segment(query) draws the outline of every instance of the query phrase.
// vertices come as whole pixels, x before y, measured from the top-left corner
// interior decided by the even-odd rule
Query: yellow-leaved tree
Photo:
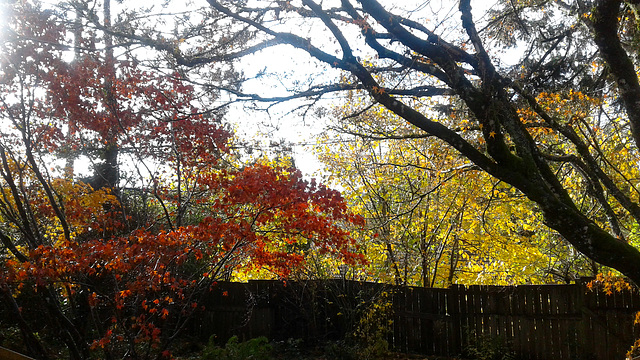
[[[535,205],[515,189],[483,172],[438,139],[417,133],[401,119],[380,106],[370,106],[363,102],[361,93],[353,92],[335,112],[337,119],[331,128],[322,135],[316,150],[332,182],[343,190],[353,211],[367,218],[367,227],[358,235],[370,265],[366,275],[389,283],[445,287],[453,283],[472,284],[512,284],[566,282],[598,273],[598,266],[573,250],[569,244],[543,224]],[[461,122],[468,140],[480,142],[465,115],[451,104],[446,114],[431,111],[434,120],[445,123]],[[571,106],[585,110],[598,102],[580,94],[572,93]],[[547,106],[560,108],[567,113],[571,112],[557,94],[546,96]],[[564,181],[579,194],[583,186],[569,169]],[[560,146],[556,136],[540,128],[538,136],[550,145],[554,141]]]

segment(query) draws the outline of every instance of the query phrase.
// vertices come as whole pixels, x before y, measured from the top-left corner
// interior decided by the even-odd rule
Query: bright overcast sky
[[[321,165],[312,153],[312,145],[316,142],[315,138],[324,128],[326,119],[318,118],[311,113],[302,119],[300,111],[291,114],[292,109],[300,105],[301,101],[292,101],[271,108],[269,114],[244,112],[238,105],[227,118],[235,123],[241,138],[262,138],[262,146],[268,146],[269,142],[284,139],[293,143],[293,151],[297,166],[307,175],[320,175]],[[261,52],[253,56],[243,59],[241,68],[249,78],[266,68],[267,75],[247,83],[243,89],[248,92],[253,92],[266,96],[286,95],[289,89],[294,88],[296,82],[312,81],[320,83],[336,78],[339,74],[338,70],[329,69],[325,66],[317,66],[304,51],[285,45],[281,45]],[[389,1],[381,0],[382,4],[389,3],[396,8],[392,12],[428,23],[431,29],[446,39],[461,38],[460,14],[458,10],[458,1],[447,0],[417,1]],[[496,1],[472,1],[474,17],[480,25],[484,22],[483,16],[488,8],[495,5]],[[309,34],[316,46],[321,45],[317,43],[318,36],[314,37],[312,33],[324,31],[320,28],[308,28],[297,29],[299,35]],[[330,107],[332,95],[328,95],[320,105]],[[362,52],[355,54],[366,58],[365,49],[358,49]]]
[[[311,175],[318,172],[320,165],[311,152],[311,145],[315,141],[314,136],[320,132],[325,124],[323,119],[310,114],[303,118],[299,112],[290,113],[300,102],[293,101],[270,108],[270,113],[262,112],[255,113],[243,110],[241,106],[234,106],[226,119],[235,124],[240,138],[257,140],[267,147],[270,142],[284,139],[295,144],[293,150],[297,165],[306,174]],[[249,78],[265,68],[268,74],[257,81],[250,81],[245,86],[245,91],[258,93],[267,96],[286,95],[289,90],[295,87],[295,82],[307,82],[311,79],[315,83],[329,81],[338,76],[339,72],[312,62],[306,53],[288,46],[278,46],[242,60],[241,68]],[[448,40],[461,37],[460,16],[458,9],[458,1],[450,0],[433,0],[427,1],[407,0],[399,1],[381,0],[382,4],[391,8],[393,12],[428,24],[431,29]],[[475,20],[482,24],[485,11],[495,5],[496,1],[472,0]],[[324,46],[316,40],[323,37],[312,33],[324,31],[323,26],[294,29],[315,39],[315,46]],[[0,27],[6,27],[6,8],[9,0],[0,0]],[[125,1],[121,4],[114,4],[113,13],[117,11],[114,7],[140,6],[140,2]],[[359,56],[367,57],[366,48],[354,49]],[[45,6],[55,6],[56,1],[44,0]],[[320,105],[331,106],[331,96],[327,96],[327,100]],[[192,6],[207,6],[206,2],[196,3]],[[184,6],[184,2],[173,2],[178,6]]]

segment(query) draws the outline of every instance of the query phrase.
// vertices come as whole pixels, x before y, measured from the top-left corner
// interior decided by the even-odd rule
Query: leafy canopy
[[[312,0],[290,1],[224,2],[208,0],[213,17],[225,16],[235,22],[236,34],[252,34],[244,44],[207,53],[199,51],[199,46],[174,48],[172,54],[177,63],[204,71],[217,61],[242,57],[268,46],[286,44],[297,49],[323,68],[334,68],[343,71],[342,80],[319,79],[288,97],[316,99],[330,92],[359,89],[366,91],[368,101],[384,107],[406,121],[414,132],[434,137],[455,150],[480,170],[513,187],[535,204],[545,223],[576,249],[597,263],[615,268],[636,282],[640,282],[640,253],[632,241],[640,214],[636,176],[619,165],[637,163],[640,140],[640,83],[635,71],[636,47],[630,46],[637,38],[636,4],[619,0],[569,1],[500,1],[491,17],[477,23],[469,0],[459,1],[452,20],[459,31],[439,32],[439,27],[420,12],[373,0],[318,2]],[[443,120],[415,104],[426,103],[432,98],[445,96],[451,100],[439,109],[458,115]],[[516,45],[527,49],[517,66],[502,66],[503,49]],[[166,51],[156,40],[141,38],[133,28],[119,35],[140,40],[151,47]],[[240,93],[241,99],[270,100],[252,93]],[[406,136],[400,128],[386,135],[393,137]],[[570,99],[573,105],[564,105],[557,99]],[[205,44],[210,41],[204,36],[200,41]]]

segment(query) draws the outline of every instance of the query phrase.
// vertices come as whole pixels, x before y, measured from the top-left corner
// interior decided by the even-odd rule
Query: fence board
[[[534,328],[534,324],[532,314],[533,310],[529,296],[527,287],[517,287],[519,296],[520,316],[520,341],[521,339],[520,357],[527,359],[535,358],[534,353],[535,348],[531,346],[530,342],[532,329]]]
[[[538,334],[537,342],[540,355],[541,354],[553,354],[553,346],[551,333],[553,330],[552,319],[550,311],[550,301],[551,291],[549,287],[545,286],[541,286],[537,288],[537,299],[539,303],[538,309],[538,313],[536,317],[537,324],[535,332]]]
[[[459,290],[458,296],[460,307],[460,315],[459,313],[460,321],[459,330],[461,334],[461,351],[469,345],[469,340],[472,329],[473,323],[471,320],[470,308],[469,299],[470,296],[465,286],[460,285]]]
[[[421,345],[420,326],[423,319],[420,318],[419,303],[420,303],[419,292],[420,292],[418,288],[410,287],[406,297],[406,309],[411,315],[407,320],[408,328],[404,329],[407,334],[407,346],[406,350],[411,349],[419,349]]]
[[[439,289],[435,292],[436,300],[434,303],[436,307],[438,315],[438,319],[436,319],[436,326],[437,340],[434,348],[436,354],[448,354],[452,353],[451,348],[455,346],[452,340],[454,336],[454,332],[451,326],[451,319],[448,313],[448,297],[449,293],[444,289]]]
[[[446,313],[448,317],[448,330],[450,335],[449,340],[450,345],[446,354],[442,354],[447,356],[462,353],[462,330],[460,298],[461,292],[461,285],[453,285],[446,294],[447,294],[447,311]]]

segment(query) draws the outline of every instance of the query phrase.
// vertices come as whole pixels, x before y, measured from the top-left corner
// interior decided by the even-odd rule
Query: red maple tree
[[[258,164],[236,167],[226,165],[225,157],[232,134],[214,116],[196,106],[195,89],[176,72],[165,74],[141,66],[125,56],[115,57],[92,49],[98,48],[97,34],[75,39],[75,46],[89,50],[76,51],[74,60],[67,60],[69,40],[64,26],[52,15],[26,3],[18,3],[11,12],[11,37],[3,46],[0,62],[0,113],[6,122],[0,130],[1,219],[0,290],[21,333],[26,350],[38,358],[56,358],[43,344],[49,336],[66,345],[69,358],[83,359],[100,350],[105,358],[141,358],[170,356],[170,344],[192,314],[200,310],[198,298],[218,281],[237,273],[266,268],[276,277],[286,277],[304,266],[308,254],[322,254],[350,264],[362,263],[347,229],[362,224],[362,219],[349,213],[340,194],[312,181],[306,181],[296,169]],[[71,159],[80,156],[96,165],[93,176],[81,182],[74,174]],[[133,176],[124,177],[120,174],[123,156],[132,159]],[[43,337],[34,335],[49,326],[60,330]]]

